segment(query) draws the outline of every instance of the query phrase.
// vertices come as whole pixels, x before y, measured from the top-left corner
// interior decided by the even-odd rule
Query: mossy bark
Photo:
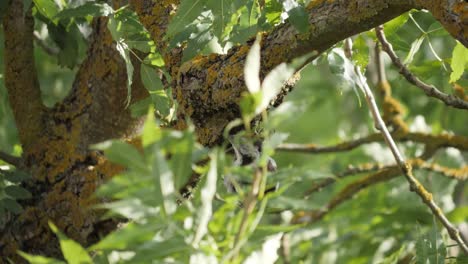
[[[142,120],[131,117],[129,109],[125,107],[127,95],[125,64],[119,55],[106,26],[107,18],[95,18],[88,53],[77,74],[70,94],[60,103],[49,109],[42,105],[38,79],[34,64],[32,31],[34,22],[30,10],[23,16],[23,0],[10,0],[7,14],[3,22],[5,37],[5,81],[23,149],[23,165],[34,177],[24,185],[33,193],[33,198],[23,202],[24,212],[19,215],[10,215],[3,219],[6,224],[0,228],[0,262],[10,258],[16,263],[22,262],[16,251],[21,250],[34,254],[61,256],[55,236],[49,230],[47,223],[50,219],[71,238],[86,246],[95,242],[104,234],[116,228],[114,222],[100,220],[100,212],[90,208],[97,202],[92,196],[97,187],[122,169],[106,161],[101,153],[89,150],[90,144],[113,138],[131,139],[140,131]],[[222,141],[222,132],[227,123],[240,116],[239,103],[242,92],[246,91],[243,74],[245,60],[252,40],[243,45],[234,47],[226,55],[215,54],[199,56],[181,65],[182,48],[169,50],[163,40],[167,26],[180,1],[176,0],[150,1],[131,1],[131,5],[161,51],[172,78],[175,98],[179,103],[178,121],[173,127],[181,129],[185,128],[185,120],[190,119],[194,122],[198,139],[203,145],[213,145]],[[395,1],[375,0],[329,1],[313,1],[308,5],[310,28],[308,33],[300,34],[287,22],[262,36],[261,77],[279,64],[313,51],[322,52],[345,38],[379,25],[413,8],[428,7],[456,38],[466,45],[466,8],[445,4],[447,12],[442,14],[437,7],[443,6],[444,1]],[[140,64],[135,59],[131,101],[137,101],[148,96],[139,77]],[[460,17],[463,27],[443,14],[457,11],[464,13]],[[288,92],[286,88],[279,100]],[[436,2],[441,5],[429,5]]]

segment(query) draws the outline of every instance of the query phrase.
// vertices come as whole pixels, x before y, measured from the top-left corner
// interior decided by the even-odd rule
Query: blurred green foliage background
[[[403,177],[367,188],[329,213],[323,220],[309,225],[291,227],[288,222],[292,214],[300,210],[319,209],[348,184],[363,175],[347,177],[305,199],[303,192],[319,180],[343,171],[350,165],[375,162],[393,165],[393,160],[384,144],[374,143],[347,152],[331,154],[303,154],[288,152],[275,153],[273,157],[278,164],[279,171],[268,178],[268,187],[281,183],[280,187],[291,185],[279,195],[273,195],[266,205],[266,210],[256,230],[241,250],[239,261],[248,257],[273,235],[289,231],[290,263],[396,263],[395,259],[410,256],[415,261],[422,249],[418,250],[427,233],[437,236],[437,243],[448,243],[447,234],[434,221],[433,217],[415,194],[409,192],[407,183]],[[288,133],[287,142],[329,145],[364,136],[374,132],[373,124],[363,98],[333,73],[326,53],[302,70],[300,80],[285,102],[294,105],[275,129],[274,134]],[[456,42],[428,12],[414,12],[396,19],[397,30],[387,36],[402,59],[413,53],[414,57],[409,63],[409,68],[425,82],[433,84],[446,93],[453,94],[453,88],[449,81],[452,52]],[[212,255],[222,259],[226,245],[231,243],[235,232],[227,229],[237,227],[242,210],[235,206],[236,195],[225,193],[220,173],[218,181],[218,192],[229,202],[213,201],[213,217],[208,227],[210,235],[199,248],[186,252],[182,250],[171,252],[170,248],[183,242],[185,238],[193,236],[189,228],[185,229],[197,208],[204,207],[199,189],[194,195],[193,205],[184,206],[172,216],[164,218],[163,228],[171,231],[160,233],[160,251],[168,250],[168,254],[162,256],[183,262],[199,254],[200,260],[207,264]],[[405,109],[405,119],[413,131],[437,134],[444,132],[468,136],[468,118],[465,112],[445,106],[442,102],[428,97],[404,79],[386,57],[386,71],[394,97],[402,103]],[[468,219],[467,187],[465,182],[458,182],[427,171],[416,171],[416,175],[433,194],[435,199],[453,222],[460,224]],[[37,46],[35,56],[44,101],[47,106],[52,106],[66,96],[70,90],[77,67],[71,69],[59,66],[56,58],[46,53],[41,47]],[[159,228],[154,226],[161,218],[152,216],[138,220],[122,229],[140,235],[141,239],[132,240],[131,236],[116,236],[113,241],[124,245],[101,247],[103,260],[113,252],[134,251],[139,256],[149,253],[137,246],[152,240],[139,233],[149,228],[150,232],[161,232]],[[0,77],[0,150],[18,155],[21,151],[2,75]],[[449,167],[459,168],[466,165],[466,153],[453,149],[443,149],[430,160]],[[370,31],[354,37],[356,52],[366,64],[372,54],[375,41],[375,33]],[[243,28],[234,28],[232,39],[241,43],[259,29],[246,22]],[[421,146],[412,142],[399,145],[407,157],[413,157],[421,152]],[[0,32],[0,75],[4,72],[3,36]],[[82,61],[85,55],[86,42],[81,38],[77,61]],[[204,50],[195,50],[193,54],[208,53],[220,50],[218,45],[210,45]],[[458,82],[463,87],[468,87],[466,72]],[[370,68],[366,71],[372,88],[375,83]],[[232,158],[226,157],[226,167],[232,166]],[[39,20],[36,26],[39,32],[44,25]],[[274,1],[268,1],[270,9],[275,10]],[[199,169],[205,174],[209,169],[209,165]],[[414,48],[418,39],[422,39],[421,46]],[[343,44],[339,42],[334,48],[341,49]],[[278,19],[271,12],[269,20]],[[125,257],[120,256],[120,261],[125,263]],[[143,194],[145,186],[139,186]]]

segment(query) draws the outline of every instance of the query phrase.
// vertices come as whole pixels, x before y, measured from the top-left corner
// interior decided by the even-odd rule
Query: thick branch
[[[245,45],[233,47],[226,55],[212,54],[208,56],[199,56],[181,66],[177,75],[178,79],[174,92],[179,104],[178,116],[180,121],[178,127],[185,127],[184,120],[188,117],[194,122],[199,139],[202,144],[209,145],[219,143],[222,138],[222,132],[224,128],[231,120],[240,117],[239,104],[242,92],[246,91],[243,74],[246,56],[253,41],[252,39]],[[290,61],[294,58],[315,51],[322,52],[341,40],[352,35],[368,30],[397,16],[407,11],[413,7],[408,1],[371,1],[358,0],[354,1],[312,1],[308,8],[309,13],[310,31],[304,34],[299,34],[294,27],[287,23],[279,26],[270,33],[265,33],[261,45],[261,74],[262,78],[278,64]]]
[[[33,37],[34,20],[31,14],[31,10],[23,12],[23,0],[12,0],[3,21],[5,41],[5,83],[8,93],[9,101],[11,106],[22,145],[27,150],[43,131],[43,127],[42,118],[45,111],[45,107],[42,103],[39,83],[35,66],[34,54]]]
[[[383,50],[388,54],[391,59],[393,63],[399,70],[401,74],[405,77],[407,81],[424,91],[426,95],[436,98],[444,102],[446,105],[461,109],[468,109],[468,102],[456,96],[452,95],[446,94],[442,92],[434,86],[425,83],[418,78],[403,64],[394,51],[391,44],[387,40],[383,31],[383,27],[376,27],[376,33],[379,40],[382,44]]]
[[[141,120],[133,118],[127,104],[127,78],[125,62],[117,50],[116,45],[107,27],[107,18],[97,18],[93,23],[93,33],[91,37],[91,42],[86,58],[79,69],[73,84],[72,90],[65,100],[54,108],[54,117],[58,122],[69,123],[75,133],[80,133],[79,138],[73,139],[77,144],[85,146],[112,138],[130,137],[137,133],[141,124]],[[134,67],[131,95],[132,102],[140,100],[148,95],[140,79],[140,62],[133,56],[132,60]]]

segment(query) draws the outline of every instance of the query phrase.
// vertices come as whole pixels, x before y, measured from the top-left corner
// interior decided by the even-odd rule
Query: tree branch
[[[400,72],[407,80],[409,82],[424,91],[426,95],[436,98],[444,102],[446,105],[461,109],[468,109],[468,102],[454,95],[449,95],[442,92],[433,85],[429,85],[425,83],[418,78],[412,73],[409,70],[401,61],[393,50],[392,46],[387,40],[384,33],[382,25],[376,28],[376,33],[377,37],[382,45],[383,50],[388,54],[392,61],[394,65],[398,68]]]
[[[243,73],[247,54],[254,40],[250,39],[245,45],[232,47],[227,54],[211,54],[207,56],[199,56],[181,65],[178,71],[171,70],[172,77],[177,80],[177,84],[174,88],[174,94],[179,104],[177,128],[182,128],[186,126],[185,121],[188,117],[195,125],[199,142],[205,145],[212,145],[222,141],[222,133],[225,126],[234,119],[240,117],[239,101],[242,93],[246,90]],[[413,8],[413,3],[406,1],[389,1],[381,0],[375,1],[358,0],[354,1],[314,1],[308,6],[310,29],[306,34],[299,34],[293,26],[288,23],[282,24],[269,33],[264,33],[261,45],[261,79],[277,65],[283,62],[289,62],[294,58],[314,51],[323,52],[342,39],[370,29],[395,17]],[[155,24],[143,17],[143,22],[147,27]]]
[[[356,73],[360,80],[362,85],[362,89],[365,95],[366,100],[373,117],[375,123],[375,127],[381,132],[397,163],[398,167],[402,171],[410,186],[410,190],[419,195],[423,202],[427,205],[434,215],[442,224],[446,229],[453,240],[457,242],[461,249],[468,255],[468,247],[461,238],[459,230],[453,226],[433,199],[432,194],[428,192],[425,188],[414,176],[412,172],[412,167],[410,163],[407,163],[399,151],[397,146],[381,117],[372,92],[360,70],[356,68]]]
[[[5,152],[1,151],[0,152],[0,160],[1,160],[18,168],[22,167],[23,163],[21,158],[13,156]]]
[[[359,174],[390,169],[396,166],[392,165],[383,166],[385,165],[370,163],[372,164],[364,164],[356,166],[351,166],[343,172],[336,174],[336,178],[331,178],[323,180],[313,186],[304,193],[306,197],[332,184],[338,180],[349,176],[353,176]],[[413,168],[421,169],[438,173],[446,177],[451,178],[457,180],[463,181],[468,179],[468,167],[466,166],[459,168],[450,168],[440,165],[436,163],[430,163],[420,158],[416,158],[408,161]]]
[[[330,201],[323,210],[306,212],[302,212],[296,215],[293,219],[292,223],[312,223],[317,221],[323,218],[326,214],[345,201],[349,200],[351,198],[362,190],[370,186],[383,182],[387,181],[396,177],[401,174],[400,168],[396,165],[393,165],[378,171],[374,173],[362,178],[355,181],[349,184],[336,195]]]
[[[42,119],[46,109],[42,102],[40,88],[35,65],[33,39],[34,20],[31,14],[31,9],[25,12],[23,10],[23,0],[11,0],[5,16],[3,20],[5,49],[5,85],[8,92],[9,102],[13,111],[14,116],[20,139],[24,149],[28,150],[30,147],[43,131],[44,127]]]
[[[384,138],[378,133],[374,133],[355,140],[353,140],[342,142],[335,145],[327,146],[321,146],[313,144],[302,144],[288,143],[282,144],[275,150],[282,151],[299,152],[303,153],[316,154],[327,153],[344,152],[349,151],[366,144],[377,142],[383,142]],[[468,138],[458,135],[445,134],[433,135],[417,132],[410,132],[406,134],[398,133],[393,133],[392,136],[397,140],[401,142],[411,141],[412,142],[422,143],[427,147],[453,147],[464,151],[468,150]]]
[[[126,106],[128,98],[126,64],[116,48],[116,44],[107,28],[107,18],[96,18],[93,22],[93,32],[87,54],[77,73],[70,93],[63,102],[54,108],[54,117],[58,123],[65,123],[80,136],[74,139],[74,144],[84,146],[112,138],[132,137],[137,134],[142,124],[142,120],[131,116],[130,108]],[[140,61],[130,52],[134,69],[131,90],[131,104],[148,96],[148,92],[144,87],[140,77]]]

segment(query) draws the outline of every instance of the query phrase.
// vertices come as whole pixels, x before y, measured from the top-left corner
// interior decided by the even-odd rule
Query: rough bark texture
[[[60,251],[47,225],[47,221],[51,220],[70,237],[86,246],[96,241],[103,234],[113,229],[113,222],[99,222],[99,212],[88,208],[97,201],[90,198],[96,187],[121,169],[107,162],[100,153],[88,150],[89,144],[112,138],[130,139],[139,132],[141,120],[132,118],[125,102],[127,96],[125,64],[117,52],[104,18],[95,19],[87,57],[80,67],[69,95],[52,109],[46,109],[42,104],[33,53],[33,21],[30,10],[23,16],[23,0],[11,0],[3,25],[5,36],[5,81],[23,148],[23,161],[34,178],[25,185],[35,197],[24,202],[25,211],[18,216],[9,216],[6,226],[0,227],[0,256],[4,262],[8,256],[16,263],[21,261],[15,252],[20,249],[30,253],[60,257]],[[181,129],[185,127],[185,121],[188,117],[194,122],[199,141],[205,145],[218,144],[222,139],[222,131],[228,122],[239,116],[239,100],[245,88],[243,73],[245,59],[252,41],[233,48],[226,55],[212,54],[208,56],[199,56],[181,65],[181,48],[169,50],[163,40],[168,22],[180,1],[176,0],[150,1],[135,1],[130,3],[160,49],[173,80],[175,98],[180,106],[178,112],[179,122],[174,126]],[[307,8],[309,12],[310,31],[299,35],[292,26],[286,23],[263,35],[262,48],[261,77],[280,63],[314,51],[323,52],[342,39],[377,26],[413,8],[427,8],[439,19],[453,36],[467,46],[467,8],[465,2],[452,0],[440,1],[343,0],[329,1],[312,1]],[[136,101],[148,96],[139,77],[139,66],[135,59],[135,68],[131,100]]]

